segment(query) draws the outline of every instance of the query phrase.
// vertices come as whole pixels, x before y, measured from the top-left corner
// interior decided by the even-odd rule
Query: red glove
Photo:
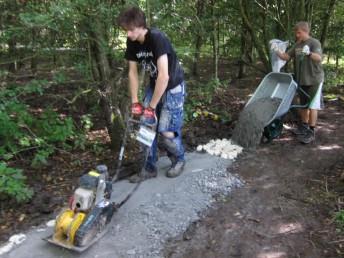
[[[154,118],[155,116],[155,110],[153,108],[149,107],[148,107],[144,109],[143,116],[146,118]]]
[[[142,107],[141,103],[137,102],[135,103],[133,103],[131,107],[131,112],[133,116],[141,116],[143,113],[143,105]]]
[[[156,114],[155,113],[155,109],[151,108],[152,107],[148,107],[144,109],[143,116],[143,122],[149,125],[151,125],[156,124],[157,120]]]

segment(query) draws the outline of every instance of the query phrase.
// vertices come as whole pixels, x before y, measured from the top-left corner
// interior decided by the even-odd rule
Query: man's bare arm
[[[279,51],[276,52],[276,53],[279,58],[285,61],[289,61],[290,59],[290,57],[287,53],[283,53]]]
[[[312,52],[310,53],[310,57],[313,61],[317,62],[321,62],[322,60],[322,56],[321,55],[317,53]]]
[[[132,103],[137,103],[138,101],[138,97],[139,79],[137,66],[137,62],[133,61],[129,61],[129,75],[128,73],[129,81],[129,89]]]
[[[157,76],[156,84],[152,99],[149,106],[155,109],[156,108],[158,104],[168,85],[169,78],[168,69],[168,58],[167,54],[163,54],[165,55],[160,56],[157,61],[158,71],[158,78]]]

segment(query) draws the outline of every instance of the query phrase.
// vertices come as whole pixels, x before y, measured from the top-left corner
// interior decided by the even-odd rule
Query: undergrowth
[[[86,141],[83,131],[76,126],[72,118],[53,109],[53,107],[35,108],[32,107],[25,101],[28,96],[38,98],[43,95],[45,90],[51,86],[46,80],[32,80],[25,84],[3,83],[0,87],[0,193],[11,198],[15,198],[19,202],[28,200],[32,195],[32,191],[25,183],[25,177],[22,170],[10,166],[16,160],[23,158],[31,160],[31,167],[38,167],[47,164],[47,159],[57,150],[68,151],[74,148],[83,148]]]

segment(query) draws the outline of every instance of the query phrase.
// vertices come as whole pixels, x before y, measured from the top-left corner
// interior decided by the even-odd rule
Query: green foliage
[[[325,90],[327,91],[332,89],[335,88],[340,85],[344,85],[344,67],[341,67],[337,68],[336,65],[330,64],[326,64],[325,66],[324,64],[325,76]]]
[[[101,154],[104,150],[104,145],[97,141],[93,143],[92,142],[91,149],[92,147],[92,152],[97,156]]]
[[[22,170],[8,167],[5,162],[0,162],[0,194],[3,194],[16,199],[19,202],[23,202],[28,200],[32,197],[33,193],[32,189],[28,188],[25,184],[25,177],[22,173]]]
[[[64,147],[68,145],[67,141],[76,135],[74,124],[71,118],[61,116],[56,112],[49,109],[42,111],[34,111],[27,105],[20,101],[19,97],[24,97],[25,95],[34,93],[42,95],[44,89],[45,81],[41,81],[33,80],[24,86],[22,85],[13,85],[1,90],[0,95],[1,102],[0,107],[0,137],[1,141],[0,151],[0,155],[4,159],[9,159],[21,152],[28,150],[35,150],[36,152],[33,164],[45,163],[45,159],[53,152],[53,146],[59,144]],[[33,114],[36,112],[40,114]]]
[[[227,85],[225,81],[221,82],[217,79],[213,79],[204,84],[194,84],[194,82],[188,82],[188,94],[185,105],[185,121],[189,122],[203,115],[208,116],[216,120],[221,119],[228,119],[223,116],[219,115],[219,111],[213,109],[211,104],[213,99],[213,97],[216,92],[216,90]]]
[[[91,75],[90,77],[90,68],[88,63],[81,61],[77,63],[76,62],[75,67],[76,71],[84,78],[86,79],[90,79]]]
[[[92,118],[91,120],[91,115],[89,114],[84,114],[86,115],[82,115],[81,120],[82,126],[85,131],[88,132],[93,125]]]
[[[335,219],[337,223],[341,229],[344,229],[344,209],[339,210],[337,213],[336,211],[335,218]]]
[[[53,81],[57,83],[57,84],[61,84],[66,82],[67,79],[65,74],[62,72],[58,72],[54,74],[53,77]]]
[[[12,84],[1,89],[0,94],[0,146],[1,178],[0,189],[10,196],[15,196],[18,201],[23,200],[30,197],[30,191],[24,187],[24,178],[21,171],[5,166],[4,161],[12,159],[23,153],[32,157],[32,166],[36,167],[46,164],[49,156],[58,148],[65,150],[69,150],[76,146],[79,147],[85,145],[85,138],[82,133],[84,131],[78,131],[70,117],[60,114],[53,110],[48,108],[42,110],[33,108],[23,102],[21,98],[34,94],[37,96],[42,95],[47,84],[46,81],[33,80],[25,85],[18,85]],[[85,129],[90,126],[92,122],[88,121]],[[20,192],[21,187],[23,191]]]

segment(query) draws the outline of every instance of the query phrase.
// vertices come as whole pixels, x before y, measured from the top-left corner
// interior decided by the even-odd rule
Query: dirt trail
[[[231,168],[231,172],[238,173],[246,182],[246,187],[235,190],[224,202],[220,203],[202,220],[194,224],[180,237],[169,242],[165,249],[165,257],[217,257],[272,258],[299,257],[306,258],[343,257],[343,246],[338,243],[339,236],[335,234],[335,227],[331,214],[335,209],[335,197],[331,197],[331,192],[335,190],[339,196],[344,194],[343,182],[338,177],[333,179],[339,171],[344,175],[344,103],[332,103],[321,113],[316,143],[309,145],[302,145],[297,142],[291,133],[285,131],[282,137],[271,144],[261,146],[255,152],[247,153]],[[336,183],[340,183],[340,188],[334,189]]]

